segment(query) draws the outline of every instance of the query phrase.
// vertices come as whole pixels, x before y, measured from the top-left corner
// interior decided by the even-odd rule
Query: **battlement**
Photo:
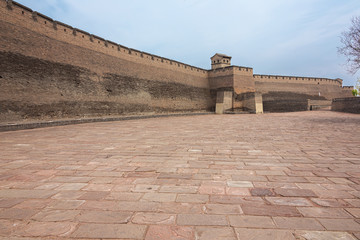
[[[64,23],[54,20],[47,16],[37,12],[21,4],[11,0],[0,0],[2,12],[7,15],[12,15],[12,19],[13,23],[30,29],[39,33],[47,35],[61,41],[64,41],[75,45],[118,57],[125,58],[134,61],[138,61],[152,65],[156,65],[162,67],[170,68],[177,71],[188,72],[194,74],[207,75],[207,70],[187,64],[181,62],[134,49],[118,44],[114,42],[92,34]]]
[[[352,86],[343,86],[342,88],[345,90],[352,90],[355,88]]]
[[[264,82],[284,82],[289,83],[318,84],[337,85],[341,87],[342,85],[342,80],[340,79],[332,79],[324,78],[308,77],[290,76],[270,75],[264,75],[254,74],[254,79],[255,81]]]

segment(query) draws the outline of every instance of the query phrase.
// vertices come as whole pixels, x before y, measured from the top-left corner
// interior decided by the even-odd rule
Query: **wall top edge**
[[[318,77],[310,77],[298,76],[294,76],[278,75],[274,75],[258,74],[254,74],[254,77],[278,77],[295,78],[300,78],[313,79],[326,80],[330,80],[339,82],[342,80],[340,79],[334,79]]]
[[[131,51],[134,51],[152,56],[158,58],[185,66],[189,68],[196,69],[205,72],[209,70],[194,66],[174,60],[159,56],[149,53],[134,49],[121,45],[109,40],[107,40],[98,36],[92,34],[80,29],[76,28],[73,27],[69,25],[59,21],[57,21],[45,15],[32,10],[32,9],[21,4],[15,1],[9,0],[4,0],[5,2],[10,3],[24,10],[25,11],[36,14],[38,16],[53,22],[54,23],[74,30],[81,33],[90,36],[88,37],[93,37],[100,40],[106,41],[115,45],[119,46],[119,47],[127,49]]]

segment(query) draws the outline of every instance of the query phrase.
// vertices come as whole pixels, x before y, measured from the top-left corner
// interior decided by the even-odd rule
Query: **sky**
[[[200,0],[64,0],[15,0],[35,11],[42,13],[56,20],[125,46],[206,69],[211,69],[210,57],[217,53],[221,53],[232,56],[232,65],[252,67],[255,74],[337,78],[344,79],[343,85],[352,87],[360,76],[360,71],[353,75],[347,71],[346,58],[337,52],[337,48],[341,46],[340,37],[342,32],[347,30],[351,24],[351,17],[360,16],[360,0]]]

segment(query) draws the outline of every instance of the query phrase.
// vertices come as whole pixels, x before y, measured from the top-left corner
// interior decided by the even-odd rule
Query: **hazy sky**
[[[217,53],[222,53],[232,56],[232,65],[254,67],[254,74],[275,74],[282,75],[339,78],[344,79],[344,85],[353,85],[360,74],[351,75],[346,71],[345,58],[337,53],[337,49],[340,45],[340,34],[350,26],[351,17],[360,15],[360,0],[178,0],[16,0],[20,3],[29,7],[54,19],[125,46],[165,57],[206,69],[210,68],[210,57]]]

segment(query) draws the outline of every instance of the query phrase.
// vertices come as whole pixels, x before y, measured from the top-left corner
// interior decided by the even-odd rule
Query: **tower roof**
[[[229,58],[229,59],[233,58],[230,56],[224,55],[226,54],[217,53],[212,57],[211,58],[211,59],[217,56],[220,57],[225,58]]]

